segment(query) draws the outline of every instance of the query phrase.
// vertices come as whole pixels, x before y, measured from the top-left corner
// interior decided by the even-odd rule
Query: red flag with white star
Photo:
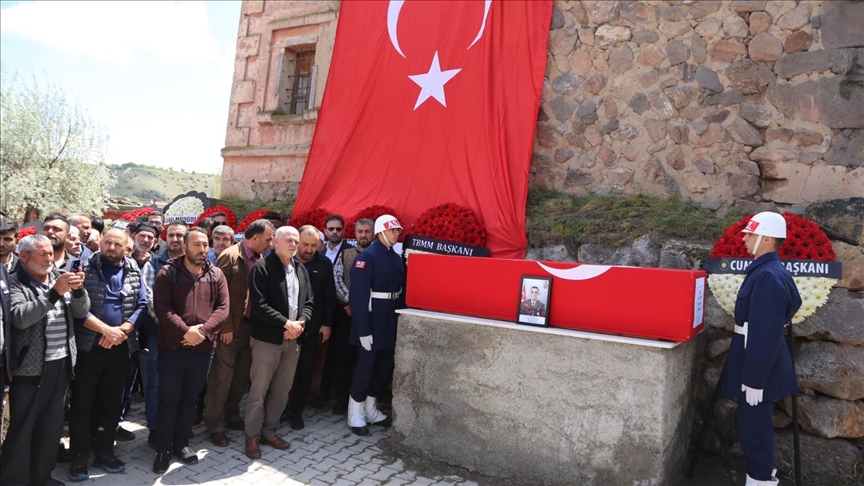
[[[477,210],[488,230],[487,246],[494,257],[523,258],[526,250],[525,207],[534,134],[543,83],[552,0],[392,1],[342,1],[332,59],[316,130],[294,210],[305,211],[319,207],[348,216],[375,203],[395,208],[409,233],[412,222],[427,208],[450,201]]]

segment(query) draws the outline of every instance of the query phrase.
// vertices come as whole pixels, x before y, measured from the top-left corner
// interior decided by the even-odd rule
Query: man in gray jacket
[[[51,240],[42,235],[31,235],[20,240],[19,250],[22,266],[9,280],[13,351],[17,362],[10,390],[10,426],[0,459],[0,485],[52,485],[63,484],[49,476],[55,466],[63,423],[64,400],[77,358],[72,318],[85,318],[91,304],[83,287],[84,275],[82,271],[65,273],[53,268],[54,256]]]

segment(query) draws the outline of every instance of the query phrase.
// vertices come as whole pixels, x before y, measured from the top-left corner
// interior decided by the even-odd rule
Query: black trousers
[[[334,312],[334,323],[329,344],[320,390],[321,398],[328,399],[331,388],[335,390],[335,394],[338,401],[346,403],[353,378],[353,368],[357,358],[357,348],[349,344],[349,340],[351,324],[351,319],[341,307]]]
[[[70,451],[73,455],[90,453],[91,421],[93,417],[94,401],[98,398],[95,435],[93,445],[98,450],[113,448],[115,430],[121,415],[123,406],[123,397],[131,364],[126,343],[122,343],[109,349],[104,348],[98,345],[88,352],[79,353],[75,370],[75,377],[71,386],[71,406],[69,417]]]
[[[394,357],[394,350],[375,350],[368,351],[358,346],[358,359],[350,391],[351,398],[358,402],[363,402],[368,396],[377,397],[386,389]]]
[[[14,379],[10,389],[10,425],[0,458],[0,485],[11,486],[41,485],[47,482],[56,464],[59,443],[62,432],[64,416],[64,403],[71,376],[70,361],[69,358],[45,362],[40,382],[31,382],[27,379]]]
[[[157,411],[156,443],[158,451],[168,451],[174,448],[182,448],[188,446],[195,417],[198,398],[206,382],[212,351],[203,352],[190,349],[183,349],[172,351],[160,349],[157,363],[159,376],[159,401]]]
[[[319,334],[306,336],[304,333],[298,340],[298,344],[300,344],[300,351],[288,408],[292,415],[302,413],[307,398],[310,390],[314,364],[319,344],[318,340]]]

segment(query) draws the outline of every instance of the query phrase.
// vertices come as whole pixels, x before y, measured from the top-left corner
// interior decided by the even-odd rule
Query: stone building
[[[676,192],[715,210],[739,201],[800,205],[831,198],[864,196],[864,28],[864,4],[840,1],[556,1],[551,21],[547,70],[537,128],[530,183],[578,194],[599,193],[668,195]],[[225,147],[222,194],[273,200],[295,192],[302,176],[325,86],[339,12],[339,1],[283,2],[257,0],[243,2]]]
[[[320,107],[333,49],[339,1],[282,1],[246,0],[242,4],[225,146],[223,151],[222,197],[234,195],[268,201],[280,199],[289,193],[295,193],[304,169]]]
[[[537,126],[529,184],[574,193],[680,195],[714,210],[734,206],[745,211],[784,207],[809,216],[829,233],[845,274],[824,309],[796,330],[803,393],[799,398],[802,420],[805,475],[833,484],[860,480],[861,449],[855,445],[864,435],[864,225],[864,27],[864,2],[735,0],[715,1],[555,1],[550,30],[546,76]],[[339,14],[339,1],[294,2],[245,0],[242,7],[224,156],[222,194],[273,201],[295,192],[302,177],[326,83]],[[731,336],[732,321],[709,296],[697,399],[704,400],[718,377]],[[734,402],[722,400],[707,444],[712,449],[735,454]],[[778,432],[778,464],[785,473],[791,469],[791,437],[787,428]],[[776,427],[787,426],[789,401],[775,410]],[[629,264],[614,260],[592,260],[584,247],[578,256],[582,263]],[[658,247],[655,266],[667,266]]]

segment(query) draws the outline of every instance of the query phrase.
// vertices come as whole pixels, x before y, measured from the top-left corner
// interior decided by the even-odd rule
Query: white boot
[[[367,396],[365,403],[365,413],[366,421],[371,424],[385,427],[389,427],[392,422],[387,416],[377,409],[377,398],[375,397]]]
[[[775,477],[773,477],[769,480],[758,480],[754,479],[747,475],[747,480],[744,486],[775,486],[779,485],[779,480]]]
[[[349,396],[348,413],[348,423],[353,432],[359,435],[368,435],[368,430],[365,425],[367,425],[364,411],[364,404],[356,401]],[[365,430],[365,434],[360,432]]]

